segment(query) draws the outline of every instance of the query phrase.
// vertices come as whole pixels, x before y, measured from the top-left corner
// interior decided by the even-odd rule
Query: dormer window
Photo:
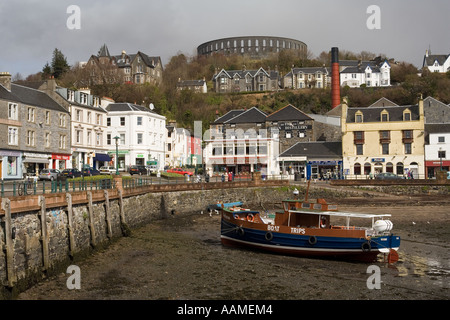
[[[384,109],[381,113],[381,121],[384,122],[388,122],[389,120],[389,113],[385,110]]]
[[[362,123],[363,121],[363,115],[361,111],[357,111],[355,115],[355,122],[358,123]]]
[[[406,121],[411,121],[411,112],[409,110],[405,110],[403,114],[403,120]]]

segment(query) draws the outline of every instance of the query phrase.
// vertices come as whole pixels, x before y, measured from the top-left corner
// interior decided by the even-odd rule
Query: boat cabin
[[[329,211],[337,211],[337,206],[335,205],[327,204],[324,199],[317,199],[317,203],[304,202],[296,200],[287,200],[283,201],[283,212],[276,212],[274,224],[276,225],[280,225],[311,228],[330,228],[330,215],[326,213]],[[319,211],[324,211],[323,215],[316,213]],[[310,214],[313,212],[317,214]]]

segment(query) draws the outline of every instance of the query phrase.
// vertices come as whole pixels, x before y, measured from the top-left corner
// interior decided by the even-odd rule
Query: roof
[[[450,123],[441,123],[439,124],[425,124],[425,131],[429,134],[448,133],[450,133]]]
[[[177,82],[177,86],[182,87],[186,86],[190,87],[195,86],[202,86],[207,82],[204,80],[182,80]]]
[[[213,124],[222,124],[227,121],[235,117],[245,111],[246,110],[243,109],[239,110],[232,110],[228,112],[224,115],[220,117],[213,122]]]
[[[43,92],[35,89],[11,83],[11,92],[2,86],[0,86],[0,98],[6,100],[17,102],[32,106],[53,110],[62,112],[69,113],[66,109],[50,97],[50,96]]]
[[[424,61],[423,66],[433,66],[436,60],[438,62],[440,66],[444,65],[445,61],[450,57],[450,53],[449,55],[445,55],[439,54],[441,55],[425,55],[424,57]]]
[[[367,107],[359,108],[348,108],[347,117],[346,121],[349,123],[355,123],[355,114],[359,111],[363,113],[363,122],[381,122],[381,111],[386,110],[389,114],[389,121],[403,121],[403,112],[408,108],[411,112],[411,120],[419,120],[419,109],[418,105],[409,105],[405,106],[395,106],[375,107],[365,108]]]
[[[290,104],[281,109],[269,115],[266,119],[266,121],[286,121],[305,120],[311,120],[313,119],[292,105]]]
[[[156,113],[149,109],[149,108],[134,104],[128,103],[110,103],[105,109],[109,112],[124,112],[131,111],[142,112],[146,112],[156,114]]]
[[[382,107],[393,106],[397,106],[399,105],[395,103],[384,97],[382,97],[371,105],[368,107]]]
[[[222,69],[221,71],[214,75],[212,80],[215,81],[220,75],[224,75],[229,78],[232,79],[236,77],[238,77],[242,79],[246,77],[245,76],[249,75],[253,78],[262,72],[272,79],[278,79],[278,71],[270,71],[268,72],[262,68],[257,69],[259,70],[226,70]]]
[[[327,158],[331,159],[338,158],[342,158],[342,142],[336,142],[318,141],[316,142],[299,142],[294,145],[282,153],[281,153],[279,157],[292,157],[305,156],[308,158]]]
[[[223,122],[229,124],[250,123],[261,123],[266,121],[267,115],[256,107],[252,107],[251,109],[245,111],[230,119],[226,121]]]

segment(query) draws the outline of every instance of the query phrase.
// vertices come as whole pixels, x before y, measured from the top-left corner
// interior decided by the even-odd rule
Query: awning
[[[94,161],[104,161],[108,162],[112,160],[111,159],[109,155],[107,154],[96,153],[95,158],[94,156]]]
[[[23,163],[39,163],[48,164],[49,162],[49,160],[48,159],[40,158],[28,158],[28,157],[23,160]]]

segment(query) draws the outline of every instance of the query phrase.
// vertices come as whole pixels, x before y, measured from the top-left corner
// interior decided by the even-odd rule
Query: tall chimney
[[[332,108],[334,108],[340,104],[340,83],[339,62],[339,51],[337,47],[333,47],[331,51],[331,57],[332,77],[331,81],[332,89]]]
[[[0,72],[0,84],[4,87],[9,91],[11,91],[11,74],[8,72]]]

